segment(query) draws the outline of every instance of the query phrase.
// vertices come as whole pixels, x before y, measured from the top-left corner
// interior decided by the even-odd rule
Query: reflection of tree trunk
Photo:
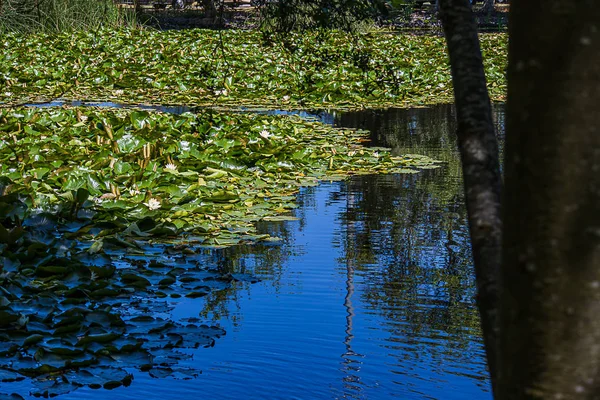
[[[506,161],[506,229],[504,239],[503,280],[506,286],[502,299],[500,369],[498,387],[502,399],[597,399],[600,395],[600,205],[600,115],[600,30],[600,10],[596,2],[553,0],[515,1],[511,3],[508,81]]]
[[[457,266],[458,268],[458,261],[457,252],[451,247],[459,244],[454,241],[454,228],[451,224],[446,231],[446,241],[444,245],[448,254],[448,258],[445,269],[447,270],[450,275],[458,276],[459,272]]]
[[[355,314],[352,302],[352,297],[354,293],[354,256],[353,252],[348,252],[346,260],[346,295],[344,299],[344,306],[346,309],[346,322],[344,343],[346,350],[342,357],[343,372],[345,373],[344,382],[350,382],[357,383],[360,379],[356,374],[360,367],[352,364],[359,362],[351,357],[361,356],[352,350],[352,341],[354,337],[352,332],[353,328],[353,319]],[[347,229],[351,229],[350,225]],[[355,389],[354,385],[352,388]]]
[[[354,311],[352,303],[352,296],[354,292],[354,285],[353,280],[354,274],[353,261],[349,259],[345,261],[347,265],[346,288],[346,295],[344,301],[344,306],[347,312],[346,319],[346,328],[345,332],[346,334],[345,338],[344,343],[346,347],[346,354],[349,355],[353,354],[351,346],[351,342],[354,337],[352,333]]]
[[[345,261],[346,265],[346,294],[344,298],[344,306],[346,310],[346,322],[344,342],[346,350],[342,357],[342,371],[345,375],[344,382],[350,382],[357,383],[361,379],[355,374],[359,370],[359,366],[355,365],[358,361],[353,357],[361,356],[352,350],[353,330],[353,321],[355,314],[354,308],[352,302],[352,297],[354,293],[354,286],[355,260],[359,258],[358,254],[355,250],[355,246],[349,247],[350,242],[356,245],[357,231],[355,223],[351,220],[347,224],[346,238],[347,236]],[[346,211],[357,207],[357,197],[348,190],[346,193]],[[351,389],[356,389],[356,386],[352,386]]]
[[[468,0],[440,0],[440,15],[447,41],[453,81],[458,125],[457,133],[463,168],[466,201],[478,292],[478,305],[480,313],[488,362],[493,384],[496,373],[498,281],[501,247],[501,216],[500,203],[501,179],[496,138],[478,38],[477,25]]]

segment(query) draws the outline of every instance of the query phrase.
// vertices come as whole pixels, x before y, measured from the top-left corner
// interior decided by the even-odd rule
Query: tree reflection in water
[[[416,153],[429,155],[445,162],[443,168],[408,175],[358,176],[346,182],[327,183],[300,191],[296,215],[300,221],[289,223],[263,223],[261,229],[283,239],[282,244],[246,246],[207,251],[207,262],[216,264],[224,272],[253,274],[262,279],[260,283],[239,282],[221,292],[185,304],[179,311],[197,314],[226,328],[227,336],[217,343],[209,358],[199,357],[203,392],[209,397],[227,393],[233,398],[329,398],[490,399],[477,313],[473,297],[475,293],[463,197],[460,164],[454,137],[453,110],[451,106],[437,106],[432,108],[337,114],[335,124],[371,130],[372,145],[391,147],[396,154]],[[503,126],[502,107],[496,107],[499,131]],[[185,393],[186,384],[181,382],[181,389],[169,387],[171,391]]]
[[[402,349],[430,355],[429,360],[438,360],[441,370],[446,356],[467,362],[475,356],[481,358],[481,347],[475,344],[480,333],[478,317],[474,302],[475,289],[462,187],[460,160],[456,150],[454,110],[450,104],[421,109],[373,111],[343,114],[336,119],[336,125],[370,130],[373,146],[391,147],[396,154],[416,153],[429,155],[446,163],[444,169],[425,171],[416,175],[357,177],[349,181],[342,191],[334,194],[336,198],[345,199],[347,204],[340,217],[343,222],[338,244],[343,250],[339,263],[347,266],[348,297],[354,292],[353,273],[360,274],[366,287],[359,291],[364,300],[384,315],[390,343],[397,343]],[[496,105],[495,110],[497,129],[501,134],[504,130],[503,105]],[[481,371],[475,378],[486,381],[485,371]],[[405,359],[402,368],[407,369]]]

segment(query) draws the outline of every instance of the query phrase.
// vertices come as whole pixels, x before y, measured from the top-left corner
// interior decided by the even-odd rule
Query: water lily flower
[[[189,151],[190,149],[190,143],[187,141],[181,141],[180,144],[182,150],[185,151]]]
[[[221,90],[217,90],[213,93],[218,96],[221,95],[226,96],[228,95],[228,91],[225,89]]]
[[[165,165],[165,169],[172,171],[177,171],[177,166],[175,164],[169,163]]]
[[[135,188],[131,188],[129,189],[129,193],[132,197],[133,196],[141,194],[140,190],[139,190]]]
[[[272,136],[271,135],[267,130],[263,130],[258,134],[262,137],[266,139],[267,139]]]
[[[14,94],[11,92],[6,92],[3,94],[7,97],[10,97]]]
[[[142,203],[145,205],[151,210],[155,210],[160,208],[161,206],[161,205],[160,201],[154,198],[150,198],[147,203]]]
[[[115,90],[113,93],[118,96],[125,94],[123,93],[125,92],[121,89],[117,89],[119,90]]]
[[[283,101],[287,101],[286,102],[290,100],[290,96],[289,95],[285,95],[284,97],[283,95]]]

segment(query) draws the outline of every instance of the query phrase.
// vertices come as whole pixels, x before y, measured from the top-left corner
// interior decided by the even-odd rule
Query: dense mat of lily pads
[[[0,40],[0,103],[14,103],[49,100],[56,97],[90,100],[112,100],[116,102],[203,105],[266,105],[280,108],[393,106],[443,102],[452,100],[451,81],[443,37],[377,32],[351,35],[339,32],[290,34],[284,41],[264,42],[259,32],[186,30],[161,32],[150,30],[107,31],[25,36],[7,35]],[[505,34],[481,34],[481,40],[490,92],[493,99],[502,100],[506,91],[505,70],[508,41]]]
[[[4,386],[26,378],[33,379],[31,394],[49,397],[84,386],[110,388],[130,384],[132,377],[127,369],[134,367],[156,377],[190,378],[200,372],[177,366],[188,356],[175,350],[209,346],[224,333],[220,328],[203,325],[197,319],[175,322],[168,318],[170,303],[180,297],[197,298],[228,287],[235,281],[253,281],[253,276],[222,274],[201,258],[202,247],[231,245],[251,241],[275,239],[255,231],[255,221],[292,219],[284,213],[295,207],[294,196],[302,186],[314,185],[322,178],[336,179],[350,174],[380,172],[417,172],[419,168],[435,168],[435,161],[423,156],[392,157],[386,149],[364,148],[365,132],[336,129],[297,117],[216,113],[209,111],[178,116],[137,110],[98,110],[90,108],[22,109],[0,111],[0,350],[0,380]]]
[[[5,178],[6,194],[19,194],[30,211],[47,214],[47,219],[57,215],[65,221],[91,221],[69,224],[70,236],[86,239],[94,238],[98,247],[102,238],[118,234],[142,237],[178,235],[183,232],[206,244],[223,245],[235,244],[244,239],[254,240],[253,223],[262,219],[286,218],[280,214],[295,207],[294,196],[301,186],[315,185],[322,178],[357,173],[415,172],[413,168],[430,168],[435,164],[428,157],[413,155],[393,157],[384,149],[366,148],[361,144],[366,138],[365,132],[336,129],[298,117],[215,113],[209,111],[198,114],[187,113],[179,116],[145,111],[97,111],[88,108],[59,110],[24,109],[0,113],[0,176]]]

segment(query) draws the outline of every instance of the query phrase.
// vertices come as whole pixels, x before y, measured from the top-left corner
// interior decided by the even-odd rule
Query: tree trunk
[[[207,18],[216,19],[217,15],[217,9],[216,0],[202,0],[202,4],[206,19]]]
[[[495,1],[493,0],[484,0],[481,12],[487,15],[490,15],[494,9],[494,5]]]
[[[440,15],[447,41],[453,81],[458,125],[457,135],[462,162],[467,207],[478,293],[477,298],[488,362],[493,384],[496,373],[497,345],[497,329],[498,283],[501,249],[501,214],[500,199],[502,182],[499,165],[497,144],[477,32],[477,24],[468,0],[440,0]]]
[[[592,0],[513,0],[510,12],[506,163],[506,192],[504,214],[503,290],[501,300],[501,327],[498,391],[498,399],[600,399],[600,111],[600,7]]]

